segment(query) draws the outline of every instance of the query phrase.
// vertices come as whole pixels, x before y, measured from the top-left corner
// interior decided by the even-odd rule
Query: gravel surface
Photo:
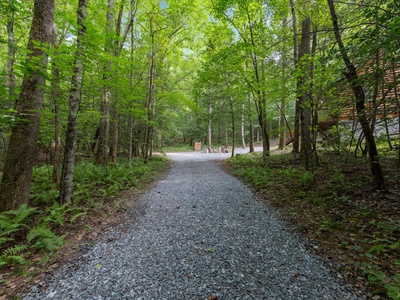
[[[95,245],[82,257],[61,268],[56,274],[46,279],[47,290],[33,285],[23,299],[224,299],[363,299],[354,294],[325,267],[321,260],[306,250],[301,238],[294,236],[279,219],[275,210],[268,205],[257,200],[253,193],[238,180],[222,171],[216,160],[230,155],[220,154],[186,153],[170,155],[173,165],[170,173],[145,195],[139,202],[139,209],[135,212],[127,230],[110,229],[105,235],[104,241]]]

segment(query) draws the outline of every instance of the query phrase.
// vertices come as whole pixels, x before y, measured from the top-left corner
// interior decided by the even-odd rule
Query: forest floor
[[[315,177],[310,177],[304,171],[300,162],[294,160],[291,154],[274,151],[273,156],[264,164],[259,154],[243,155],[231,159],[225,165],[227,170],[241,178],[256,191],[260,198],[272,204],[281,212],[281,216],[294,226],[294,230],[308,239],[310,249],[326,259],[329,263],[342,278],[364,292],[371,299],[388,299],[391,294],[393,299],[400,299],[394,297],[400,290],[400,168],[394,158],[383,158],[382,162],[389,191],[385,194],[373,191],[367,162],[365,158],[344,157],[331,154],[320,155],[320,165],[315,171]],[[9,296],[21,291],[33,284],[40,284],[42,277],[51,273],[67,262],[85,253],[86,249],[100,240],[106,230],[112,227],[122,227],[129,221],[124,213],[127,210],[134,210],[136,201],[151,185],[150,183],[143,191],[124,191],[119,197],[127,200],[116,206],[115,199],[107,199],[102,206],[94,210],[78,223],[68,225],[62,229],[69,232],[65,244],[55,256],[50,258],[44,253],[36,254],[29,268],[1,270],[0,279],[7,281],[1,285],[0,299],[17,299]]]
[[[364,292],[371,299],[400,299],[400,167],[395,157],[382,157],[382,165],[384,170],[388,192],[382,193],[373,190],[367,159],[360,157],[345,157],[327,153],[319,155],[319,167],[315,167],[315,175],[305,172],[300,161],[295,161],[292,154],[273,151],[273,155],[264,162],[259,154],[251,154],[230,159],[227,165],[230,172],[238,176],[256,191],[260,198],[274,205],[288,222],[294,226],[295,231],[306,237],[310,243],[309,247],[320,256],[324,257],[343,279]]]
[[[104,233],[111,228],[118,228],[118,230],[124,230],[125,226],[131,221],[125,211],[134,211],[138,200],[149,190],[153,187],[155,183],[168,173],[169,168],[167,168],[151,180],[144,180],[134,189],[122,191],[117,197],[107,197],[99,199],[93,199],[99,204],[92,209],[88,210],[84,217],[73,223],[66,222],[64,226],[57,229],[56,234],[67,234],[64,240],[63,246],[55,253],[50,255],[45,252],[39,252],[31,253],[29,258],[31,263],[27,266],[18,266],[4,267],[0,268],[0,300],[11,299],[21,299],[16,295],[27,290],[33,284],[42,285],[42,280],[47,274],[51,274],[67,263],[85,254],[90,248],[104,238]]]

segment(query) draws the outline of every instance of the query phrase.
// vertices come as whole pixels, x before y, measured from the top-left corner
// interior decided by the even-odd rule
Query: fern
[[[15,210],[10,210],[3,213],[6,215],[14,215],[14,218],[12,218],[13,222],[16,223],[22,223],[24,220],[25,222],[27,218],[37,211],[37,209],[33,207],[28,207],[28,205],[26,204],[22,204]]]
[[[38,226],[37,226],[31,229],[27,236],[27,238],[28,242],[32,242],[34,239],[38,239],[51,238],[55,236],[53,232],[47,227],[42,225]]]
[[[52,207],[48,208],[46,211],[47,215],[40,219],[39,222],[40,223],[44,225],[46,225],[50,223],[55,223],[53,224],[64,226],[65,222],[65,214],[66,214],[72,210],[72,209],[68,208],[68,204],[65,204],[61,206],[56,202],[54,202]]]
[[[71,217],[70,222],[72,223],[78,218],[86,215],[88,213],[84,212],[79,212],[75,214]]]
[[[49,228],[44,225],[40,225],[31,229],[27,236],[28,243],[29,242],[31,242],[36,241],[36,242],[33,246],[37,248],[46,250],[52,252],[59,249],[62,246],[65,235],[62,236],[58,236],[53,233]]]
[[[386,249],[388,245],[386,244],[377,244],[379,245],[375,245],[368,250],[368,253],[373,253],[380,254],[382,252]]]
[[[0,246],[11,240],[10,238],[0,237]]]
[[[0,238],[5,238],[3,237],[10,238],[11,234],[23,228],[28,228],[27,224],[30,220],[31,215],[37,212],[37,209],[32,207],[28,207],[27,204],[23,204],[17,208],[19,209],[14,210],[10,210],[0,214]]]
[[[20,254],[27,250],[29,248],[25,245],[16,245],[16,246],[8,248],[4,250],[0,257],[0,265],[15,264],[25,265],[29,262],[23,257]]]
[[[389,297],[395,300],[400,300],[400,274],[396,274],[392,279],[392,280],[389,284],[385,285],[386,290],[387,288],[387,293]]]
[[[29,261],[25,259],[25,258],[21,256],[16,255],[14,256],[9,256],[5,258],[4,259],[6,263],[11,264],[28,265],[29,263]]]

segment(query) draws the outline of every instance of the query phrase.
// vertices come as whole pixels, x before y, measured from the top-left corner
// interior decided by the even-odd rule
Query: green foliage
[[[159,156],[155,156],[146,161],[139,159],[133,159],[130,168],[126,162],[115,164],[110,164],[106,167],[89,163],[80,162],[75,169],[73,200],[76,204],[82,204],[92,206],[94,205],[93,198],[105,196],[114,197],[122,190],[138,187],[142,183],[151,181],[158,172],[164,169],[167,164],[167,160]]]
[[[393,276],[391,282],[385,285],[386,290],[387,288],[387,293],[390,298],[394,300],[400,300],[400,274],[395,274],[397,275]]]
[[[14,241],[22,235],[26,233],[32,220],[32,216],[37,213],[37,208],[28,207],[25,203],[15,210],[11,210],[0,214],[0,265],[13,264],[20,264],[24,265],[29,262],[22,256],[28,249],[28,246],[20,244],[14,245]]]
[[[45,250],[49,252],[53,252],[57,250],[62,246],[65,235],[61,236],[57,236],[51,229],[44,224],[40,224],[30,230],[27,236],[27,241],[31,243],[32,247]]]
[[[59,192],[57,188],[52,182],[51,176],[52,172],[50,165],[45,165],[43,166],[34,168],[33,173],[33,177],[31,187],[31,196],[32,202],[35,206],[46,205],[52,205],[59,195]]]
[[[387,296],[391,299],[396,300],[400,300],[400,273],[396,274],[390,278],[376,265],[372,265],[368,264],[367,266],[368,268],[364,272],[368,279],[368,284],[373,286],[378,289],[382,289],[386,290]]]
[[[9,264],[16,264],[25,265],[29,263],[24,257],[20,255],[24,253],[28,248],[26,245],[15,245],[15,246],[7,248],[3,251],[2,252],[0,256],[0,266],[1,266]]]

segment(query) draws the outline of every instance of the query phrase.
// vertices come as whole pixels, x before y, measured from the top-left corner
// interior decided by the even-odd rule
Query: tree
[[[95,157],[95,162],[98,164],[106,164],[108,155],[109,135],[110,104],[111,100],[111,90],[110,83],[111,63],[110,58],[107,58],[105,63],[103,79],[104,80],[103,95],[103,100],[101,106],[101,117],[99,129],[97,150]],[[113,49],[114,45],[113,33],[114,27],[114,14],[115,4],[116,0],[108,0],[106,30],[105,34],[106,34],[105,50],[106,54],[110,56],[114,53]]]
[[[0,187],[0,211],[4,211],[16,208],[23,203],[28,203],[29,198],[33,164],[37,146],[37,140],[39,129],[40,112],[43,107],[45,78],[48,60],[47,53],[51,41],[53,30],[54,8],[54,0],[35,0],[34,7],[33,16],[28,46],[28,53],[25,64],[26,74],[23,79],[22,88],[16,108],[16,122],[13,127],[9,147],[6,154],[3,176]]]
[[[310,17],[306,17],[302,23],[302,35],[301,44],[299,48],[299,63],[302,74],[298,82],[298,91],[300,92],[299,99],[300,110],[301,130],[301,156],[304,161],[306,171],[310,171],[310,166],[312,151],[312,142],[310,129],[311,125],[311,112],[310,105],[311,107],[310,72],[310,60],[311,48],[310,50],[311,37],[310,26],[311,22]]]
[[[365,94],[354,65],[351,61],[348,55],[340,34],[340,30],[337,16],[333,0],[327,0],[329,6],[335,37],[343,60],[346,66],[347,70],[344,74],[352,89],[356,99],[356,107],[358,118],[362,128],[362,131],[366,140],[368,150],[370,167],[376,190],[386,190],[385,182],[381,166],[379,161],[379,157],[373,133],[367,119],[365,109]]]
[[[79,0],[77,15],[78,34],[77,35],[77,49],[75,55],[74,69],[73,72],[74,74],[71,81],[71,87],[69,101],[69,108],[67,129],[62,172],[60,183],[60,203],[67,203],[71,201],[71,197],[73,184],[73,180],[75,159],[76,145],[77,125],[79,106],[81,99],[81,92],[83,80],[84,63],[83,58],[85,50],[85,46],[86,24],[85,26],[87,0]]]

